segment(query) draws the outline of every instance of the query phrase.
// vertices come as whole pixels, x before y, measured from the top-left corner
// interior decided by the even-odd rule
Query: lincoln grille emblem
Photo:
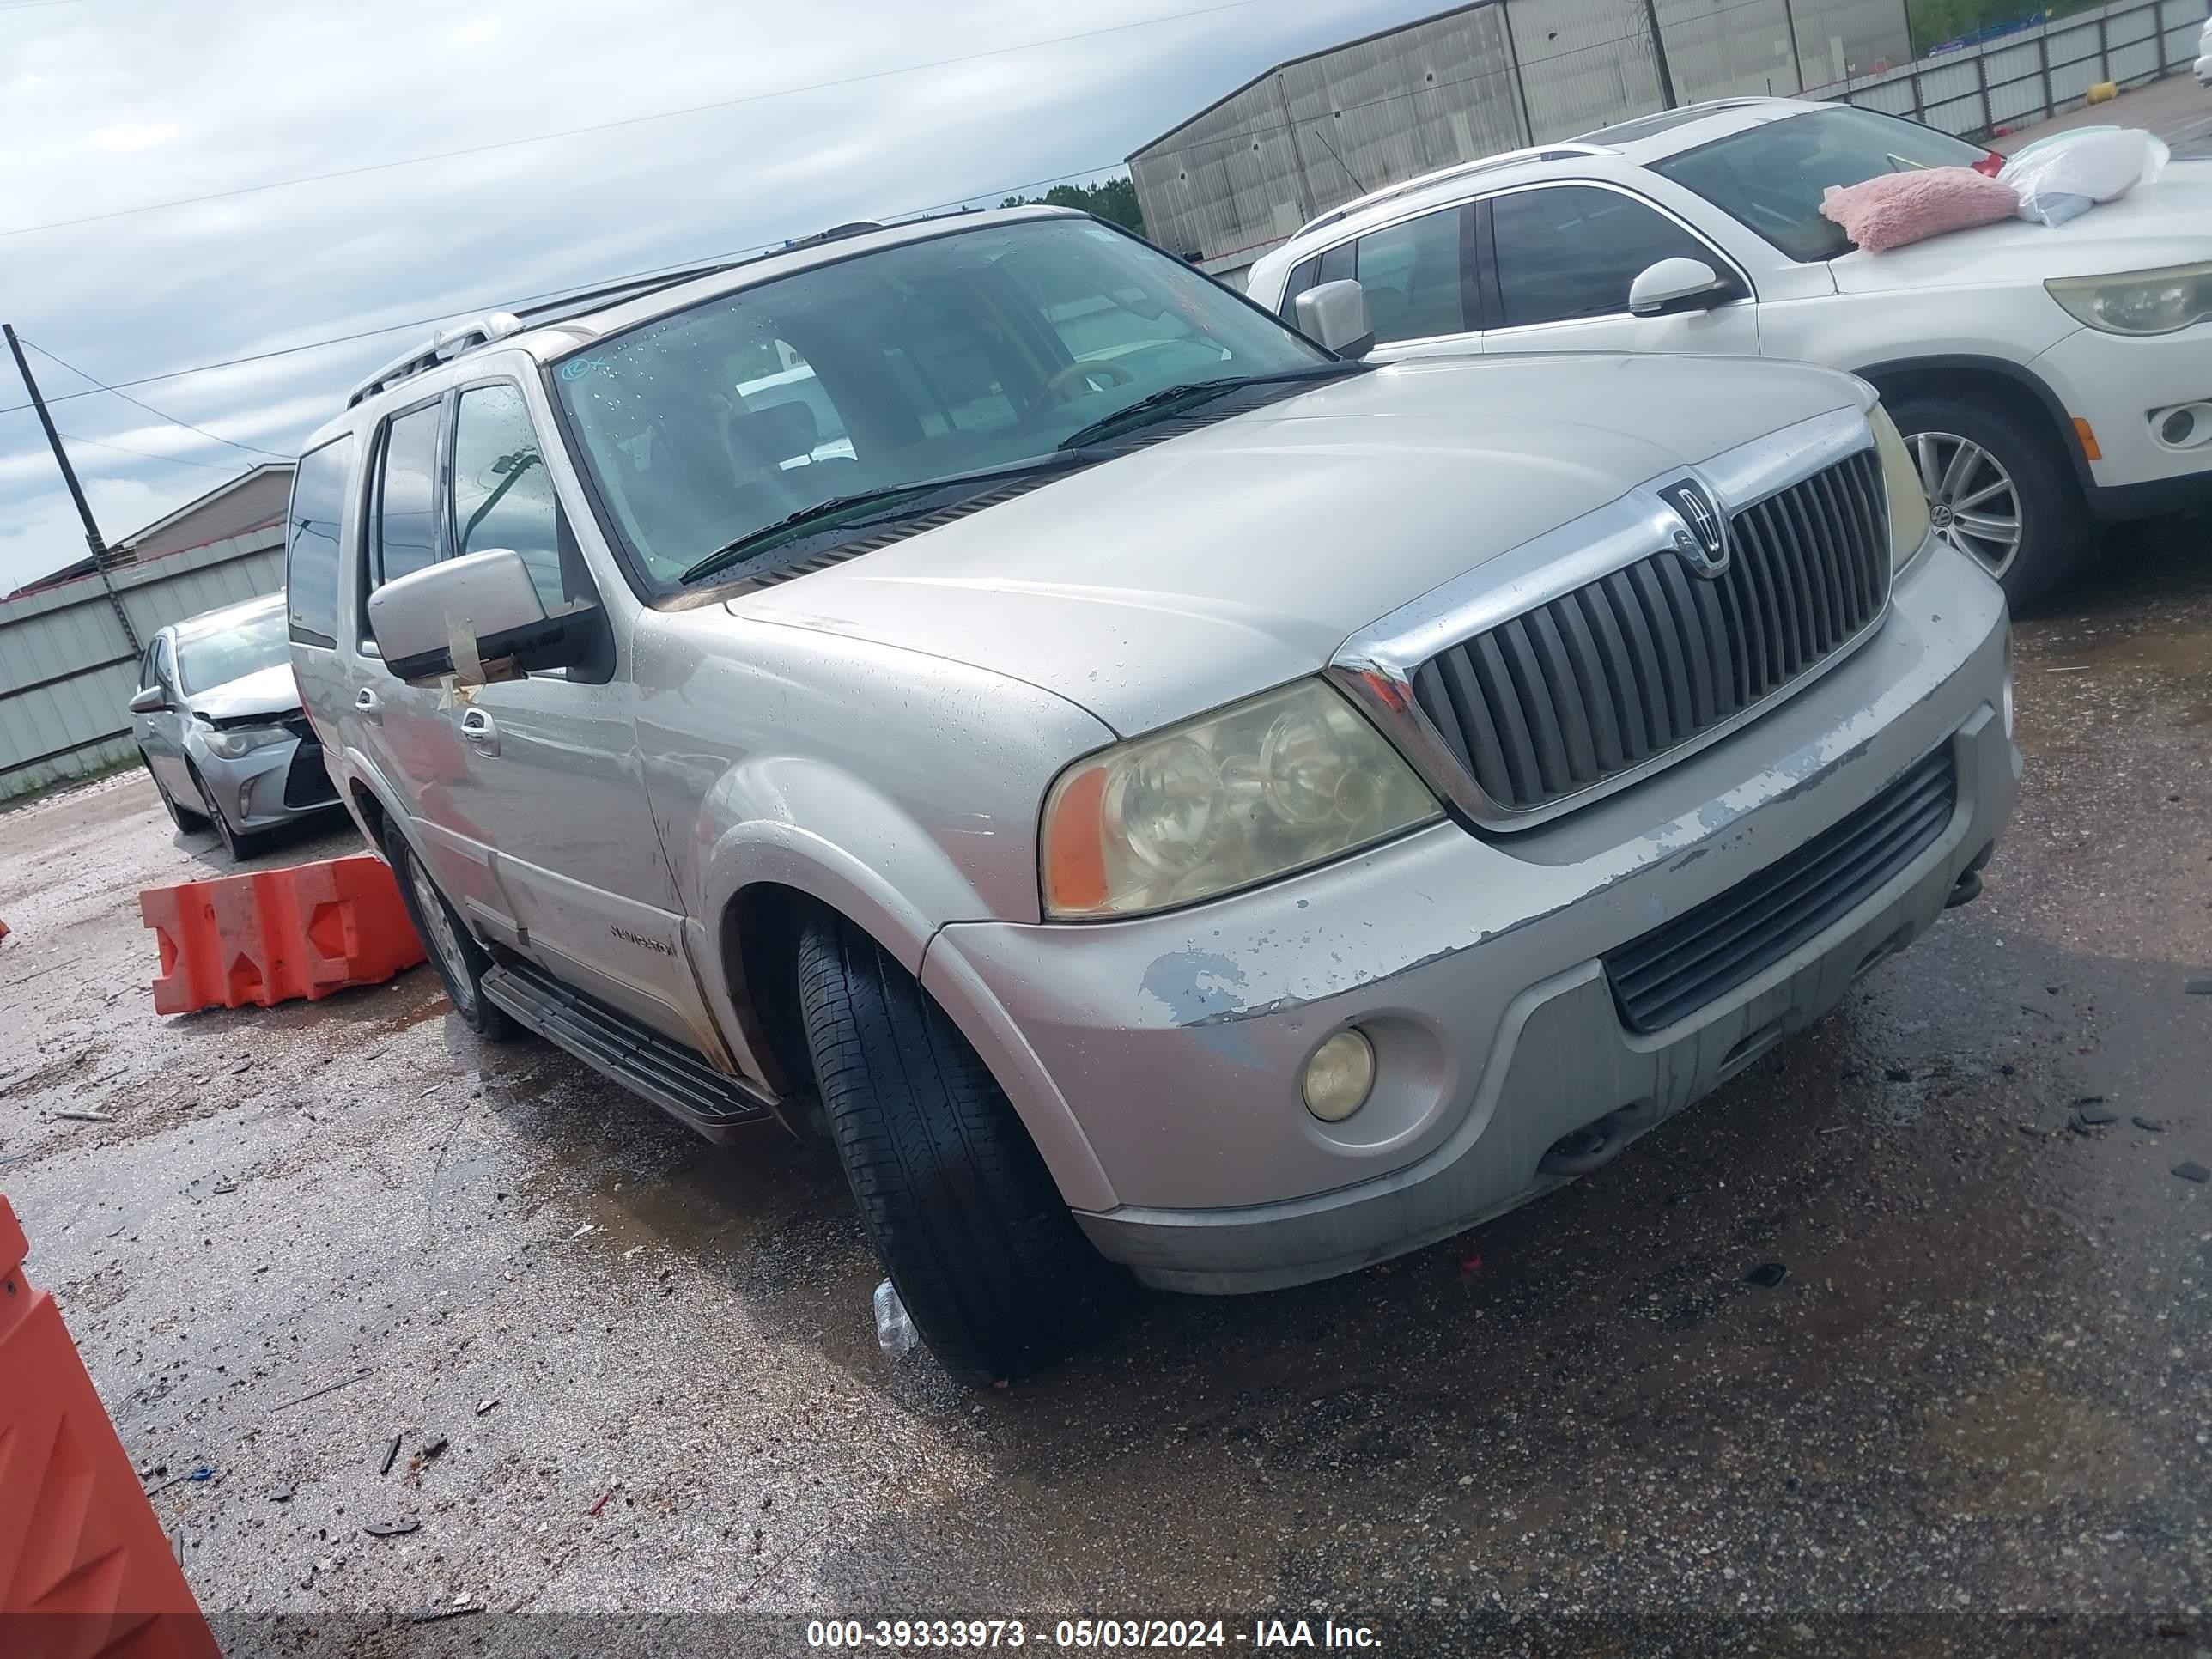
[[[1717,577],[1727,567],[1729,557],[1726,522],[1715,501],[1702,486],[1694,481],[1686,480],[1662,488],[1658,494],[1675,511],[1685,527],[1675,530],[1674,536],[1675,548],[1696,574],[1708,578]]]

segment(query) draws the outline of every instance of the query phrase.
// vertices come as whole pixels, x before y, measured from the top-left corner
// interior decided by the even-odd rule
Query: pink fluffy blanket
[[[1827,188],[1822,198],[1820,213],[1840,226],[1859,248],[1874,253],[1942,234],[2013,217],[2020,205],[2018,193],[2010,186],[1965,167],[1941,167],[1883,174],[1855,185]]]

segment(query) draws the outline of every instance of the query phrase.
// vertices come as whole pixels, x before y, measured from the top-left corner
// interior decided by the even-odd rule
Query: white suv
[[[1755,98],[1676,109],[1551,146],[1462,165],[1369,196],[1318,218],[1254,266],[1250,297],[1297,323],[1298,296],[1341,279],[1360,283],[1382,358],[1467,351],[1717,351],[1810,360],[1855,371],[1873,382],[1915,447],[1939,534],[1996,574],[2016,605],[2037,597],[2094,544],[2094,525],[2212,500],[2212,163],[2173,161],[2160,180],[2056,228],[2014,220],[1874,255],[1856,249],[1819,210],[1823,190],[1906,167],[1983,162],[1988,152],[1900,118],[1848,106]]]

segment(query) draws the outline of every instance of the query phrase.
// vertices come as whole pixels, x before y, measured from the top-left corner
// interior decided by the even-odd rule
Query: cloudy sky
[[[117,539],[274,452],[289,456],[361,377],[447,316],[656,265],[708,258],[857,217],[884,216],[1100,171],[1273,61],[1440,9],[1444,0],[815,0],[773,6],[760,0],[383,0],[349,6],[267,0],[0,0],[0,314],[29,340],[109,385],[404,324],[369,339],[131,386],[131,396],[215,437],[157,419],[34,352],[31,359],[106,536]],[[82,535],[11,366],[0,353],[0,592],[83,556]]]

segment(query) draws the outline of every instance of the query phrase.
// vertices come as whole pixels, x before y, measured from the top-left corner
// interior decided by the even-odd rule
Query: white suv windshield
[[[1808,263],[1835,258],[1853,247],[1839,227],[1820,214],[1824,190],[1861,183],[1886,173],[1940,166],[1972,166],[1987,155],[1986,150],[1898,118],[1848,106],[1834,106],[1751,128],[1650,164],[1652,170],[1699,194],[1794,259]]]
[[[199,693],[289,661],[287,621],[283,611],[272,611],[221,632],[179,639],[177,648],[180,689],[188,695]]]
[[[654,583],[665,588],[711,554],[824,503],[1048,456],[1069,436],[1166,388],[1322,368],[1334,360],[1182,263],[1096,222],[1067,219],[1001,224],[868,252],[706,301],[559,363],[552,381],[608,512]]]

